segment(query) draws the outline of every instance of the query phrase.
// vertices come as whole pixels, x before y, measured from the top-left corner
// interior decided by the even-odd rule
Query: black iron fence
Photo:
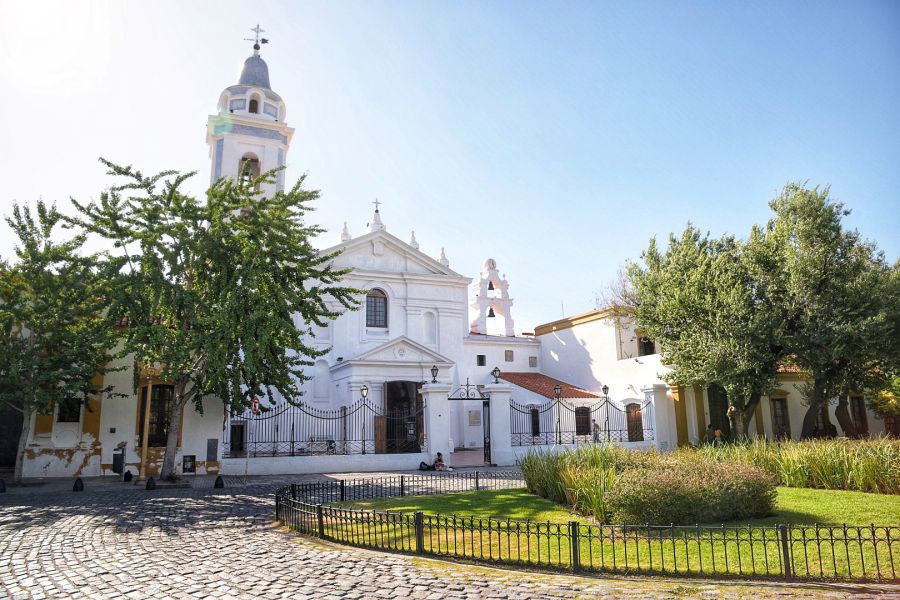
[[[668,526],[596,525],[573,520],[566,522],[538,522],[525,520],[363,510],[335,503],[376,498],[520,487],[524,485],[519,473],[467,473],[298,484],[280,489],[276,494],[276,518],[283,524],[302,533],[349,545],[459,559],[583,571],[727,577],[759,577],[780,579],[897,580],[900,569],[900,526]]]
[[[653,404],[649,400],[642,403],[633,402],[620,406],[608,399],[592,404],[575,404],[564,398],[540,404],[521,404],[513,400],[510,401],[510,421],[513,446],[526,446],[615,442],[635,442],[652,441],[654,437],[654,423]]]
[[[410,453],[422,451],[424,436],[423,409],[412,403],[386,411],[370,400],[361,399],[353,404],[335,409],[322,409],[300,402],[296,404],[286,403],[280,406],[254,414],[249,410],[240,415],[232,415],[224,433],[223,448],[225,457],[243,457]]]

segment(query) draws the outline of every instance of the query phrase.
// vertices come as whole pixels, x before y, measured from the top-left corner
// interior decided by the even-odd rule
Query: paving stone
[[[900,593],[899,586],[821,586],[624,578],[597,578],[491,569],[321,544],[273,526],[273,492],[281,482],[273,481],[216,491],[210,487],[147,492],[112,488],[96,493],[15,495],[0,498],[0,600],[82,597],[87,598],[218,598],[239,599],[408,598],[416,600],[455,600],[571,598],[747,598],[763,600],[788,596],[802,598],[881,598]]]

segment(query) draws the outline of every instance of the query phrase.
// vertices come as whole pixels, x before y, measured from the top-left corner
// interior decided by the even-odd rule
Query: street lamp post
[[[430,383],[437,383],[436,377],[437,377],[439,370],[438,368],[435,364],[430,370],[430,371],[432,375],[432,382]]]
[[[362,454],[365,455],[366,453],[366,420],[365,416],[362,420]],[[365,384],[361,387],[360,392],[363,402],[365,403],[368,395],[369,389]],[[364,410],[363,412],[364,416],[366,413]]]
[[[494,378],[494,384],[499,384],[499,378],[501,374],[500,368],[495,366],[493,370],[492,369],[491,374]]]
[[[557,444],[560,445],[561,443],[560,420],[560,401],[562,390],[560,383],[554,386],[554,391],[557,416],[556,423],[557,440]]]
[[[605,416],[605,423],[607,442],[610,442],[609,415],[609,395],[608,397],[609,388],[607,384],[602,387],[603,396],[604,394]]]

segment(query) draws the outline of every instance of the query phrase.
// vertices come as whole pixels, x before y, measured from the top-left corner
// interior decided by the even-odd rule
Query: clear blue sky
[[[519,331],[559,317],[591,308],[593,298],[626,259],[637,257],[652,235],[664,237],[690,220],[713,233],[741,233],[769,217],[767,202],[789,179],[825,184],[854,211],[848,223],[896,259],[900,249],[900,2],[309,2],[4,3],[0,25],[0,211],[8,213],[12,202],[95,198],[108,182],[96,158],[100,155],[150,171],[165,168],[199,171],[192,188],[201,192],[210,174],[204,127],[222,89],[235,81],[250,47],[243,39],[258,21],[272,42],[264,48],[273,87],[287,101],[287,122],[297,129],[288,159],[288,181],[307,171],[309,184],[323,191],[314,219],[328,229],[321,245],[334,244],[345,219],[354,235],[362,233],[377,195],[388,230],[406,240],[414,228],[423,250],[436,257],[445,246],[452,268],[473,278],[489,255],[509,277]],[[11,255],[10,231],[0,225],[0,255]]]

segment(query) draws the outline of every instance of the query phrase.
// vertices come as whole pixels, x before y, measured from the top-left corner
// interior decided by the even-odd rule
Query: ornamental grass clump
[[[900,440],[889,438],[875,438],[866,440],[833,439],[821,440],[769,442],[761,440],[718,446],[708,446],[678,451],[689,456],[699,454],[710,459],[720,461],[736,461],[755,466],[776,477],[782,486],[850,490],[877,493],[900,494]]]

